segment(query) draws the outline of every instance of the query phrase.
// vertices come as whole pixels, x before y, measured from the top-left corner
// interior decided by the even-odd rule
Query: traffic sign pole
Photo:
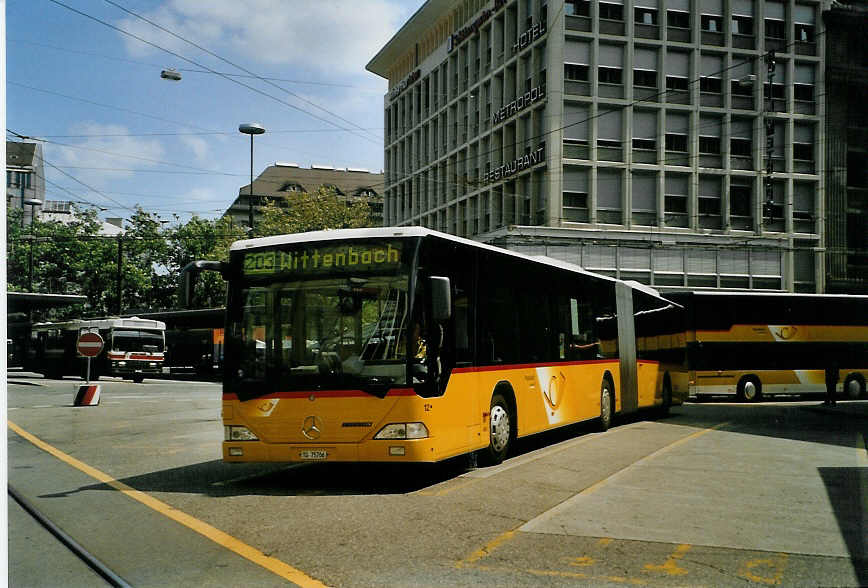
[[[102,352],[104,345],[104,341],[98,332],[84,332],[79,335],[77,343],[77,348],[80,355],[87,358],[86,377],[86,382],[83,386],[79,386],[78,391],[73,402],[73,406],[93,406],[99,404],[100,389],[100,385],[90,386],[91,364],[91,360]]]

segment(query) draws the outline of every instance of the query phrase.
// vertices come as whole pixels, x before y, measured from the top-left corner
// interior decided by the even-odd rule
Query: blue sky
[[[128,217],[136,203],[172,222],[177,214],[183,222],[193,214],[212,218],[222,213],[249,179],[249,137],[238,132],[239,123],[260,122],[268,131],[255,139],[254,175],[276,161],[363,168],[379,172],[383,166],[383,97],[387,82],[363,68],[424,0],[65,0],[7,0],[7,128],[23,135],[43,138],[47,180],[46,199],[83,201],[105,208],[102,217]],[[220,57],[265,78],[276,78],[270,85],[221,60],[123,11],[119,6],[148,19]],[[168,54],[94,20],[125,30],[179,55]],[[182,81],[161,80],[160,71],[168,67],[182,72]]]

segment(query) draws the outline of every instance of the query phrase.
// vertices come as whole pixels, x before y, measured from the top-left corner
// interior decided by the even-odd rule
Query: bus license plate
[[[326,460],[328,455],[326,450],[300,450],[300,459],[305,460]]]

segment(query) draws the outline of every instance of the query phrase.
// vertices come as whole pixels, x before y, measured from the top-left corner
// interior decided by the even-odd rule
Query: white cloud
[[[182,135],[180,138],[182,143],[188,147],[192,152],[198,164],[205,165],[213,163],[209,157],[210,151],[208,142],[203,138],[198,136]]]
[[[98,188],[108,186],[112,181],[132,177],[134,173],[126,170],[149,168],[159,165],[158,161],[164,159],[164,150],[158,139],[146,139],[138,137],[124,136],[130,129],[120,125],[102,124],[91,122],[75,124],[70,130],[72,134],[93,136],[75,144],[75,147],[51,146],[51,154],[45,157],[60,167],[68,166],[79,169],[70,169],[69,173],[84,182]],[[56,178],[57,174],[48,168],[46,172]]]
[[[407,14],[407,8],[394,0],[361,0],[353,2],[346,0],[212,0],[169,0],[165,5],[143,15],[166,28],[229,59],[241,54],[245,61],[265,65],[284,65],[298,68],[318,70],[339,75],[364,74],[364,66],[396,31]],[[138,19],[130,17],[120,21],[119,26],[155,43],[201,62],[214,63],[213,58],[204,56],[194,48]],[[126,38],[128,50],[137,55],[154,51],[137,40]],[[222,64],[218,69],[224,71],[227,66]]]

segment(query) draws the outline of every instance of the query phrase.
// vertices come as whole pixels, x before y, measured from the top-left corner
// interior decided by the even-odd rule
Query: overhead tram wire
[[[87,99],[68,95],[58,92],[7,80],[7,84],[24,88],[31,90],[61,97],[75,101],[77,101],[101,107],[120,111],[180,126],[190,128],[209,133],[219,131],[212,131],[189,123],[172,120],[113,105],[101,103]]]
[[[369,137],[360,135],[352,129],[343,127],[331,120],[322,117],[270,94],[260,89],[230,77],[204,65],[145,39],[137,35],[68,5],[58,0],[48,0],[51,2],[68,10],[137,40],[150,46],[165,52],[191,64],[204,69],[227,80],[293,109],[333,126],[340,128],[356,136],[369,141],[374,141]]]
[[[324,112],[360,130],[365,130],[355,123],[333,112],[282,87],[267,79],[262,77],[246,68],[231,61],[196,43],[133,11],[119,4],[113,0],[103,0],[107,3],[115,7],[188,44],[210,55],[227,64],[240,70],[261,81],[294,97],[299,100]],[[372,135],[376,139],[383,142],[383,137]]]
[[[47,48],[66,53],[71,53],[98,57],[104,59],[147,66],[157,68],[162,68],[165,64],[155,64],[142,61],[114,57],[95,52],[84,51],[54,46],[52,45],[21,39],[7,39],[8,42],[29,44],[35,46]],[[349,84],[341,84],[329,82],[321,82],[305,80],[299,80],[280,78],[268,76],[262,76],[243,74],[237,74],[226,72],[217,72],[227,76],[245,78],[253,78],[297,84],[302,85],[312,85],[330,87],[353,88],[359,87]],[[213,73],[203,69],[183,68],[177,68],[176,71],[188,73],[199,73],[210,74]]]
[[[128,154],[118,153],[118,152],[78,145],[74,145],[31,136],[21,136],[21,138],[37,141],[66,148],[88,151],[105,154],[120,158],[132,159],[157,164],[187,169],[194,171],[216,175],[234,176],[238,174],[233,174],[216,170],[209,170],[166,161],[159,160]]]
[[[116,137],[149,137],[172,136],[211,136],[215,135],[236,136],[239,132],[213,131],[191,132],[156,132],[132,133],[100,133],[65,135],[56,135],[40,133],[37,135],[44,138],[56,139],[63,138],[93,138]],[[341,129],[328,128],[330,129],[293,129],[269,131],[269,134],[289,134],[312,133],[326,133],[345,132]],[[379,127],[377,128],[370,128],[365,130],[383,130]]]

